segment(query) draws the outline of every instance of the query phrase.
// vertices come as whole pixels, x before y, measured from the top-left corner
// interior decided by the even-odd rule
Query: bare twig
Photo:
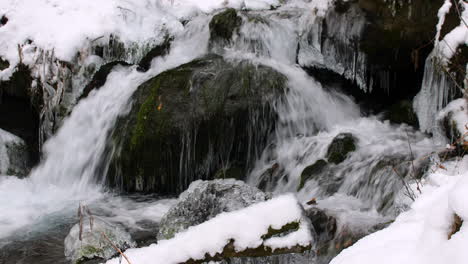
[[[127,256],[115,245],[103,231],[100,231],[101,234],[111,245],[121,256],[125,258],[128,263],[128,264],[132,264],[131,263]]]

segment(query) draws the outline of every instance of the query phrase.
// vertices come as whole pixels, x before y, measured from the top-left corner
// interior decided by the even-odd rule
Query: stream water
[[[263,180],[267,190],[277,194],[294,191],[302,202],[317,198],[320,207],[337,212],[341,216],[342,224],[370,225],[387,221],[396,215],[405,203],[402,178],[392,171],[378,166],[383,161],[404,161],[424,155],[431,151],[437,143],[407,125],[393,125],[378,116],[364,116],[360,108],[353,100],[340,91],[347,87],[329,87],[320,83],[311,77],[296,64],[296,48],[302,39],[303,32],[314,23],[315,15],[298,7],[289,7],[271,11],[253,12],[243,16],[243,25],[231,44],[217,51],[227,59],[245,59],[257,64],[270,66],[287,77],[288,90],[283,100],[274,103],[279,119],[268,146],[264,151],[261,159],[257,160],[247,180],[249,184],[258,186]],[[63,254],[63,240],[72,225],[76,223],[76,213],[79,203],[88,204],[94,213],[124,227],[142,241],[150,241],[159,220],[174,201],[165,197],[137,195],[126,197],[104,187],[102,156],[108,150],[106,146],[110,132],[117,118],[128,111],[129,98],[140,84],[161,72],[187,62],[207,53],[209,37],[208,24],[212,16],[200,14],[190,20],[175,38],[168,55],[154,60],[151,69],[144,73],[137,71],[136,66],[116,67],[108,77],[105,85],[78,103],[56,134],[45,143],[43,150],[44,158],[26,179],[0,176],[0,263],[67,263]],[[356,150],[343,162],[337,165],[331,164],[327,170],[305,184],[304,188],[297,192],[301,173],[306,167],[325,157],[329,145],[339,133],[351,133],[356,139]],[[273,167],[280,168],[276,176],[265,180],[263,172]]]

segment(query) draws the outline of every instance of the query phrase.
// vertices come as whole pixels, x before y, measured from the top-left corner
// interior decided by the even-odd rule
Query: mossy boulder
[[[242,23],[242,18],[238,15],[236,10],[232,8],[229,8],[215,15],[212,19],[209,24],[210,34],[210,41],[213,42],[219,41],[224,43],[230,41],[234,33],[239,30]]]
[[[336,164],[343,162],[348,156],[348,154],[356,150],[356,138],[352,134],[348,133],[341,133],[335,137],[331,143],[328,148],[327,154],[326,156],[329,162]]]
[[[198,179],[212,179],[218,170],[225,168],[225,164],[233,164],[240,169],[237,175],[246,175],[247,170],[260,155],[266,144],[267,137],[272,131],[277,117],[269,104],[284,94],[285,77],[269,67],[257,65],[244,61],[227,61],[217,55],[209,55],[160,74],[140,86],[132,97],[131,110],[127,115],[119,119],[112,137],[116,150],[111,161],[108,180],[111,185],[122,187],[126,191],[156,191],[160,193],[177,193],[186,188],[191,181]]]
[[[89,263],[90,260],[98,260],[101,262],[114,256],[120,254],[115,250],[114,246],[123,251],[128,248],[132,247],[136,247],[136,244],[128,233],[120,227],[112,225],[97,218],[89,219],[89,217],[84,217],[82,223],[74,225],[65,239],[64,243],[65,249],[65,256],[74,264]]]
[[[417,116],[414,111],[413,109],[412,102],[408,100],[403,100],[399,102],[392,105],[386,115],[387,119],[394,123],[400,124],[405,123],[412,126],[416,128],[418,128],[419,125]]]
[[[322,173],[326,168],[328,164],[325,160],[321,159],[315,162],[315,163],[311,165],[306,167],[302,172],[300,177],[300,181],[299,185],[297,189],[299,191],[303,188],[306,182],[311,179],[315,175]]]

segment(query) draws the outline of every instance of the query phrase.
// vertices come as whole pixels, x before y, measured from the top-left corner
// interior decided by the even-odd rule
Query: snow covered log
[[[199,225],[191,227],[185,231],[177,234],[172,239],[160,241],[147,247],[135,249],[128,249],[125,253],[132,263],[144,264],[148,263],[165,264],[188,263],[200,263],[213,260],[220,260],[235,257],[258,257],[278,254],[297,253],[312,249],[313,241],[310,222],[304,214],[304,210],[293,195],[284,195],[268,201],[259,203],[237,211],[221,214],[214,218]],[[107,264],[119,264],[119,258],[108,260]]]

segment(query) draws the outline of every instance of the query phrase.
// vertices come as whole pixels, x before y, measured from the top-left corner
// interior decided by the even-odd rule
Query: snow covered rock
[[[453,101],[440,111],[436,119],[441,123],[441,127],[443,127],[446,137],[452,142],[459,140],[462,136],[468,134],[468,103],[466,99],[462,98]],[[468,136],[467,136],[465,140],[468,140]]]
[[[266,201],[270,198],[269,194],[264,193],[254,187],[252,187],[243,182],[232,179],[226,179],[224,180],[202,181],[201,180],[193,182],[186,191],[181,194],[179,198],[179,202],[170,209],[163,218],[160,223],[160,227],[158,235],[158,239],[167,239],[172,238],[175,234],[184,230],[191,226],[200,224],[216,216],[221,213],[234,211],[246,207],[255,203]]]
[[[84,261],[95,259],[99,259],[103,260],[108,259],[118,254],[112,245],[113,244],[121,250],[136,246],[136,244],[128,233],[120,228],[109,224],[96,218],[90,221],[89,217],[85,217],[83,221],[82,229],[80,232],[80,223],[74,225],[65,239],[65,256],[74,263],[81,263]],[[108,241],[108,240],[112,241],[112,244]]]
[[[400,214],[392,224],[386,228],[362,239],[350,248],[346,249],[331,262],[331,264],[372,264],[376,263],[385,264],[395,263],[408,264],[437,264],[441,263],[462,264],[467,263],[468,255],[466,248],[468,241],[468,233],[465,224],[468,219],[467,191],[468,187],[468,155],[461,159],[443,163],[444,170],[437,165],[431,169],[432,173],[422,181],[421,194],[412,205],[410,210]],[[417,186],[412,186],[415,191]]]
[[[4,130],[0,129],[0,175],[26,176],[29,172],[31,164],[30,165],[29,157],[28,148],[25,142],[20,138]]]
[[[217,261],[234,257],[254,257],[269,256],[277,254],[298,253],[309,250],[313,245],[313,240],[310,223],[304,214],[304,210],[293,195],[284,195],[267,201],[255,204],[240,210],[221,214],[212,219],[178,234],[172,239],[160,241],[147,247],[127,250],[125,253],[132,263],[144,264],[157,263],[165,264],[188,263],[201,263],[205,261]],[[119,258],[114,258],[106,263],[115,264],[119,263]]]

